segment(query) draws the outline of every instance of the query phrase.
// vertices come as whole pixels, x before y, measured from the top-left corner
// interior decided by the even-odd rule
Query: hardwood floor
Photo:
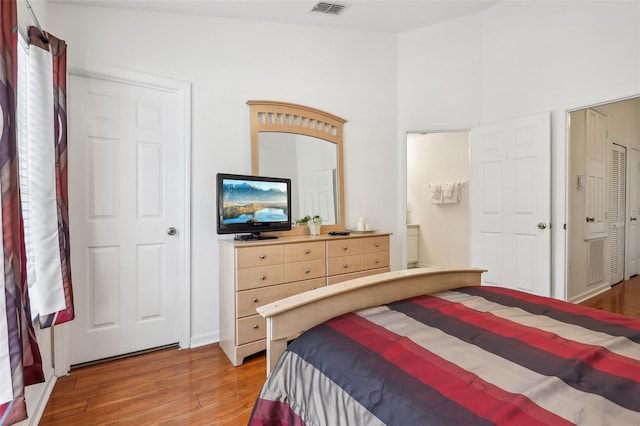
[[[58,379],[39,425],[105,425],[109,424],[128,425],[246,425],[255,400],[264,381],[266,363],[264,353],[246,359],[241,367],[233,367],[217,344],[187,350],[169,349],[73,370],[69,375]]]
[[[248,358],[241,367],[233,367],[216,343],[200,348],[185,350],[169,349],[74,370],[67,376],[58,379],[41,421],[40,425],[105,425],[109,424],[132,425],[246,425],[254,403],[265,377],[265,358],[264,353]],[[640,317],[640,277],[634,277],[581,304],[634,317]]]
[[[581,305],[588,306],[608,311],[619,313],[626,316],[640,318],[640,276],[635,276],[630,279],[615,285],[609,290],[581,303]]]

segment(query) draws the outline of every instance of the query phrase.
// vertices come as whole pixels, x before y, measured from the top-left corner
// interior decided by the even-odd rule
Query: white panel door
[[[479,127],[471,130],[471,176],[470,185],[472,240],[471,254],[473,266],[489,270],[483,276],[483,283],[512,288],[546,296],[550,295],[550,243],[551,239],[550,224],[550,118],[548,113],[537,115]]]
[[[607,145],[607,117],[592,109],[587,109],[586,113],[585,146],[585,173],[586,177],[585,196],[585,212],[586,216],[585,239],[602,238],[607,237],[606,209],[607,211],[606,196]]]
[[[628,217],[626,237],[626,245],[625,256],[626,260],[625,279],[638,274],[638,262],[640,255],[639,245],[640,243],[638,222],[640,214],[640,154],[637,149],[632,148],[628,150],[628,190],[627,194],[628,202]]]
[[[609,235],[610,247],[610,283],[615,284],[624,280],[625,248],[626,203],[626,149],[613,143],[611,151],[610,184],[610,231]]]
[[[323,218],[323,224],[328,225],[336,223],[335,210],[335,191],[334,193],[335,170],[330,169],[320,171],[310,172],[305,174],[300,177],[298,186],[300,203],[301,215],[309,215],[313,216],[318,215]]]
[[[69,87],[70,107],[70,183],[72,249],[76,320],[70,324],[70,364],[76,364],[179,342],[178,314],[179,262],[179,235],[169,231],[179,221],[179,170],[178,99],[175,93],[127,83],[71,74]]]

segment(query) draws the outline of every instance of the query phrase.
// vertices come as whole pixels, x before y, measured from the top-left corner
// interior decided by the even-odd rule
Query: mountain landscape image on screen
[[[269,222],[288,221],[288,216],[287,195],[285,185],[282,189],[278,188],[281,184],[275,183],[271,186],[262,188],[249,182],[248,181],[225,181],[223,184],[223,223]]]

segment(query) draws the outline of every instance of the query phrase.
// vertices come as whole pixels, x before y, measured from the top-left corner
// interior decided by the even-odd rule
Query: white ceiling
[[[179,13],[229,18],[255,20],[306,25],[312,25],[355,30],[394,33],[400,33],[439,22],[479,12],[496,4],[499,0],[352,0],[345,1],[337,0],[322,0],[329,3],[340,3],[348,6],[340,16],[322,14],[309,12],[318,1],[297,0],[278,1],[274,0],[114,0],[47,0],[52,3],[78,4],[92,6],[112,7],[173,13]]]

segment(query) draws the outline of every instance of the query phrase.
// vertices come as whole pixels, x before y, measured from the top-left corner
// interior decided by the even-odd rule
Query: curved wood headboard
[[[320,288],[292,296],[257,308],[258,313],[266,318],[267,354],[267,375],[272,370],[280,356],[284,353],[288,340],[324,321],[346,313],[369,307],[377,306],[412,297],[455,288],[480,285],[483,269],[459,269],[417,268],[407,270],[393,271],[359,278]]]

